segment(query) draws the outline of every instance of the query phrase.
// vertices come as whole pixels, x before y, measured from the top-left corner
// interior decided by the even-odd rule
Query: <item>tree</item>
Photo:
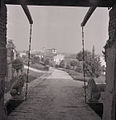
[[[101,74],[101,69],[102,67],[101,66],[100,57],[96,55],[95,54],[93,58],[93,53],[89,52],[90,51],[85,51],[84,57],[85,59],[84,64],[85,68],[85,72],[87,76],[95,77],[99,77]],[[79,61],[83,61],[83,53],[81,50],[77,55],[76,57]]]
[[[71,67],[72,65],[74,70],[75,66],[77,66],[78,62],[77,64],[77,60],[72,60],[70,63]]]
[[[65,64],[65,61],[63,59],[60,63],[59,67],[64,68]]]
[[[44,62],[45,65],[49,65],[50,63],[50,62],[49,58],[46,58]]]
[[[80,61],[83,61],[83,52],[81,51],[76,55],[76,59]],[[89,57],[91,57],[91,52],[90,52],[86,50],[85,52],[84,50],[84,56],[85,60]]]
[[[33,56],[32,61],[32,63],[40,63],[40,58],[35,56]]]
[[[22,72],[23,72],[23,65],[24,67],[22,59],[20,58],[18,54],[17,53],[17,58],[12,62],[12,66],[16,71],[18,76],[19,70]]]
[[[82,67],[81,62],[78,62],[75,70],[76,71],[80,73],[82,73]]]

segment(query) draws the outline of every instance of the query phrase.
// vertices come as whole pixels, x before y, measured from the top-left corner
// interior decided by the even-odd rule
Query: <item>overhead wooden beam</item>
[[[94,7],[90,7],[87,13],[84,18],[84,19],[81,24],[82,27],[84,27],[87,22],[94,11],[95,11],[96,7],[95,5]]]
[[[27,5],[37,5],[41,6],[39,5],[46,6],[68,6],[79,7],[77,6],[84,7],[90,7],[94,6],[101,7],[110,7],[114,4],[115,0],[28,0]],[[6,0],[6,4],[19,5],[20,4],[19,0]]]
[[[20,0],[20,3],[28,19],[30,24],[33,24],[33,21],[29,10],[26,4],[27,4],[25,0]]]

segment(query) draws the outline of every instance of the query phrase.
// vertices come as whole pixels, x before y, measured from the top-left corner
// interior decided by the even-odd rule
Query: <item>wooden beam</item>
[[[29,10],[26,4],[26,1],[24,0],[20,0],[20,3],[28,19],[30,24],[33,24],[33,21]]]
[[[39,6],[37,5],[42,6],[69,6],[78,7],[76,6],[81,7],[90,7],[94,6],[101,7],[110,7],[114,4],[115,0],[28,0],[27,5],[35,5]],[[20,4],[19,0],[6,0],[6,4],[19,5]]]
[[[96,7],[94,6],[95,7],[90,7],[87,13],[84,18],[83,23],[82,21],[81,25],[83,28],[87,22],[94,11],[95,11]]]

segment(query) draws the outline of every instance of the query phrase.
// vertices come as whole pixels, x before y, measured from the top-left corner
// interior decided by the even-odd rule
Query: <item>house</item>
[[[53,60],[54,58],[53,62],[54,61],[56,65],[59,65],[62,60],[64,60],[64,55],[62,54],[56,54],[58,55],[54,56]]]

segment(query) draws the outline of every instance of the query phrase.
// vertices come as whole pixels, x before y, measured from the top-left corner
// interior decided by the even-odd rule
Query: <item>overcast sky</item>
[[[34,22],[33,26],[32,45],[32,49],[41,50],[39,49],[46,48],[54,48],[58,49],[58,51],[62,52],[75,53],[79,52],[82,48],[81,41],[81,27],[80,25],[88,9],[89,8],[85,8],[77,7],[79,8],[69,7],[36,7],[38,6],[34,7],[30,6],[29,9],[31,13]],[[89,20],[85,28],[85,49],[91,50],[93,45],[95,46],[95,50],[97,54],[101,54],[101,50],[102,51],[107,39],[108,39],[108,10],[107,8],[97,8],[96,10]],[[26,50],[28,49],[29,29],[29,23],[21,7],[19,6],[7,6],[8,11],[7,32],[7,39],[12,39],[14,42],[16,46],[17,50]]]

